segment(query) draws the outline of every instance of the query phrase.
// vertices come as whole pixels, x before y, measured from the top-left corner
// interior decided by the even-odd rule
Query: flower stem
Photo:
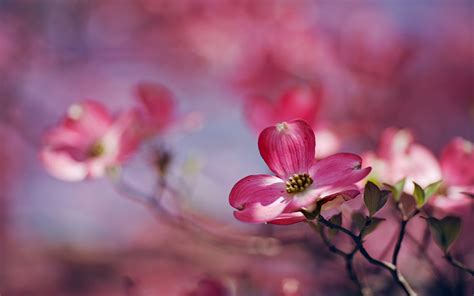
[[[342,232],[351,237],[360,253],[365,257],[368,262],[372,264],[380,267],[388,271],[391,275],[395,282],[402,288],[406,295],[411,296],[416,296],[417,294],[411,287],[404,277],[399,271],[395,265],[391,263],[375,259],[369,254],[363,245],[362,237],[356,235],[347,229],[341,226],[334,224],[320,215],[318,217],[318,221],[322,224],[329,228],[336,229]]]
[[[468,273],[472,276],[474,276],[474,270],[466,266],[462,263],[454,258],[452,256],[450,253],[446,253],[444,257],[450,264]]]
[[[404,238],[406,230],[406,227],[409,220],[402,220],[400,225],[400,229],[397,241],[395,245],[394,251],[392,257],[392,264],[396,266],[397,266],[398,256],[401,248],[402,242]]]

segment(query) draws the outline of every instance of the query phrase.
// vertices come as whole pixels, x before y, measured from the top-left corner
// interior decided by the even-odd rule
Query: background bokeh
[[[157,82],[169,88],[176,97],[180,114],[193,114],[199,118],[189,129],[157,137],[126,164],[124,173],[130,183],[144,192],[152,191],[154,176],[150,163],[151,146],[164,146],[173,153],[172,171],[185,177],[184,187],[189,205],[234,231],[271,236],[283,232],[287,236],[302,230],[297,225],[285,229],[263,225],[251,226],[235,221],[227,199],[230,188],[241,177],[267,170],[257,151],[256,133],[243,114],[250,97],[255,94],[275,98],[294,85],[310,85],[323,90],[319,120],[335,134],[340,144],[338,150],[358,153],[375,149],[381,132],[391,126],[412,129],[418,141],[438,155],[450,138],[460,136],[474,142],[474,9],[472,1],[390,1],[244,1],[100,0],[96,1],[0,0],[0,295],[183,295],[194,288],[202,277],[219,277],[239,295],[317,295],[321,293],[344,294],[334,279],[344,272],[341,262],[317,263],[326,251],[315,254],[297,246],[273,246],[271,241],[255,241],[255,254],[228,249],[208,241],[199,242],[159,222],[143,206],[120,196],[106,178],[76,183],[64,182],[50,177],[37,158],[43,132],[58,121],[70,104],[86,98],[98,100],[114,112],[128,108],[133,104],[135,86],[142,81]]]

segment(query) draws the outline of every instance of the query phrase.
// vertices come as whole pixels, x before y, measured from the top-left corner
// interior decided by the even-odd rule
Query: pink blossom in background
[[[165,87],[159,84],[153,83],[140,83],[136,88],[136,97],[140,104],[140,107],[138,112],[140,116],[140,128],[143,129],[146,134],[152,135],[162,131],[169,127],[172,122],[176,119],[175,116],[176,106],[175,99],[171,92]]]
[[[251,127],[256,131],[260,131],[269,126],[277,123],[291,120],[297,118],[305,121],[312,126],[316,125],[323,98],[322,89],[317,89],[313,87],[305,86],[298,86],[287,90],[276,100],[270,100],[269,98],[261,96],[251,96],[247,99],[244,111],[245,118]]]
[[[186,294],[186,296],[229,296],[231,295],[228,289],[220,280],[213,278],[208,277],[210,278],[205,278],[200,280],[197,284],[197,287],[192,291]]]
[[[443,179],[446,183],[454,185],[465,186],[474,185],[474,144],[467,140],[459,137],[454,139],[449,143],[447,144],[442,152],[440,159],[443,175]]]
[[[444,148],[441,154],[440,160],[443,176],[443,186],[440,194],[434,197],[432,201],[433,206],[445,212],[459,214],[469,215],[473,199],[465,193],[474,195],[474,148],[473,143],[461,138],[455,138]]]
[[[163,0],[97,1],[0,1],[0,185],[0,268],[0,295],[80,295],[101,296],[194,295],[263,296],[356,295],[356,287],[346,274],[344,260],[325,247],[323,241],[307,226],[301,209],[312,211],[318,202],[326,219],[342,211],[342,225],[356,233],[353,212],[367,214],[360,188],[368,178],[380,185],[406,179],[405,193],[412,194],[414,181],[424,186],[442,179],[442,187],[407,227],[397,266],[419,295],[472,295],[474,283],[450,267],[428,233],[425,220],[418,217],[455,215],[462,219],[461,233],[451,250],[454,257],[470,268],[474,267],[472,226],[474,205],[466,193],[474,193],[473,137],[474,109],[473,93],[474,55],[472,5],[467,1],[417,1],[416,5],[405,5],[404,1],[333,1]],[[375,216],[385,220],[363,240],[366,249],[374,258],[390,262],[400,225],[400,216],[391,198]],[[355,254],[353,267],[368,295],[399,295],[387,272],[370,266],[360,253]],[[349,253],[351,242],[342,232],[327,234],[334,245]],[[91,100],[72,105],[67,113],[62,109],[73,103],[69,98],[102,98],[99,103]],[[245,224],[238,222],[292,224],[288,227]],[[107,174],[120,167],[120,179],[108,179]],[[58,182],[49,175],[67,181],[101,179],[95,182]],[[373,150],[361,156],[337,152]],[[259,134],[259,151],[267,167],[255,151],[255,141]],[[440,269],[439,276],[425,255]],[[406,127],[403,131],[389,126]]]
[[[67,181],[79,181],[89,178],[95,178],[103,176],[108,168],[121,164],[133,153],[138,144],[138,139],[133,128],[136,123],[136,114],[132,112],[125,112],[114,118],[108,112],[102,104],[89,100],[70,106],[64,119],[56,126],[45,133],[42,148],[40,152],[40,158],[49,173],[58,178]]]
[[[315,138],[313,130],[304,120],[294,120],[296,121],[285,122],[269,127],[262,131],[258,139],[260,154],[270,169],[277,176],[265,175],[253,175],[245,177],[235,184],[229,196],[230,203],[236,210],[233,215],[241,221],[255,223],[267,222],[277,224],[290,224],[300,222],[305,219],[300,210],[304,208],[312,208],[318,200],[324,202],[322,211],[331,209],[347,200],[354,198],[358,195],[359,191],[355,184],[366,176],[370,172],[370,168],[361,168],[362,159],[357,155],[345,153],[336,154],[315,162]]]
[[[254,95],[247,98],[244,108],[244,116],[249,125],[256,131],[261,131],[267,126],[294,119],[302,119],[311,125],[316,131],[316,140],[318,144],[316,147],[316,155],[323,157],[331,154],[338,150],[340,144],[337,136],[330,130],[324,127],[319,119],[319,115],[323,101],[323,90],[320,88],[301,85],[288,89],[276,100],[272,100],[264,96]]]
[[[419,183],[423,187],[442,179],[441,169],[436,158],[430,150],[414,141],[414,137],[411,131],[392,128],[388,128],[382,134],[377,152],[367,152],[363,157],[365,162],[369,165],[373,167],[370,177],[381,183],[393,184],[406,177],[406,181],[405,192],[412,193],[414,187],[413,182]]]
[[[373,9],[361,10],[356,11],[348,16],[344,21],[338,40],[338,53],[342,63],[346,64],[350,70],[362,80],[366,80],[370,77],[370,83],[380,80],[384,81],[393,77],[405,63],[410,53],[410,49],[407,42],[402,36],[401,29],[394,21],[393,17],[374,8]]]

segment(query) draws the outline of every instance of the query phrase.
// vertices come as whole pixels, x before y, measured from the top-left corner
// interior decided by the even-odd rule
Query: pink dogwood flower
[[[245,116],[251,127],[258,131],[260,131],[269,126],[277,123],[291,120],[295,118],[301,118],[312,126],[316,123],[317,117],[321,106],[322,96],[322,91],[314,88],[300,86],[289,89],[285,92],[274,102],[263,96],[250,96],[245,107]]]
[[[462,138],[454,138],[443,150],[440,159],[443,177],[443,185],[440,193],[432,199],[432,205],[441,210],[458,214],[465,210],[469,212],[472,199],[469,194],[474,195],[474,144]]]
[[[405,191],[412,194],[414,186],[412,182],[416,182],[423,187],[442,179],[441,168],[436,158],[430,150],[423,146],[414,142],[414,137],[411,131],[392,128],[388,128],[383,132],[377,153],[369,152],[363,155],[364,161],[373,168],[370,177],[381,183],[393,184],[406,177],[406,182]]]
[[[359,156],[347,153],[336,154],[317,161],[315,159],[315,135],[310,126],[303,120],[288,121],[264,129],[259,136],[258,144],[260,153],[266,164],[275,175],[253,175],[245,177],[236,183],[230,193],[229,199],[230,205],[236,209],[234,216],[241,221],[253,223],[269,222],[275,224],[291,224],[306,220],[300,209],[314,209],[318,200],[324,203],[321,210],[326,211],[339,205],[345,201],[356,197],[360,192],[355,183],[362,179],[370,172],[370,168],[361,168],[362,160]]]
[[[298,86],[289,89],[282,94],[275,102],[263,96],[252,96],[247,99],[244,111],[244,115],[247,121],[255,131],[261,131],[268,126],[298,118],[304,120],[317,130],[316,135],[316,139],[319,144],[316,148],[316,153],[320,158],[334,153],[338,148],[340,144],[336,135],[328,129],[324,127],[318,121],[318,117],[321,107],[323,94],[321,89],[305,86]]]
[[[104,175],[107,169],[122,163],[133,153],[138,144],[138,139],[135,134],[133,128],[136,123],[136,112],[126,112],[114,118],[108,113],[104,106],[97,102],[89,100],[70,106],[66,115],[59,125],[46,132],[43,139],[44,144],[40,152],[40,158],[48,172],[57,178],[67,181],[79,181],[89,178],[96,178]]]

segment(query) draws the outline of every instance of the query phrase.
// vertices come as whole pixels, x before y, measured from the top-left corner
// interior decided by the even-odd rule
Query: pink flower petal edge
[[[309,170],[310,175],[312,176],[316,185],[320,187],[329,186],[329,185],[333,187],[345,186],[356,183],[366,177],[370,173],[371,169],[370,167],[362,168],[362,158],[357,155],[349,153],[338,153],[315,162],[313,166]]]
[[[229,198],[230,205],[238,210],[234,214],[238,219],[247,222],[255,222],[253,223],[263,222],[278,216],[284,209],[288,202],[286,196],[286,194],[282,180],[276,177],[268,175],[252,175],[244,178],[237,182],[232,189]]]

